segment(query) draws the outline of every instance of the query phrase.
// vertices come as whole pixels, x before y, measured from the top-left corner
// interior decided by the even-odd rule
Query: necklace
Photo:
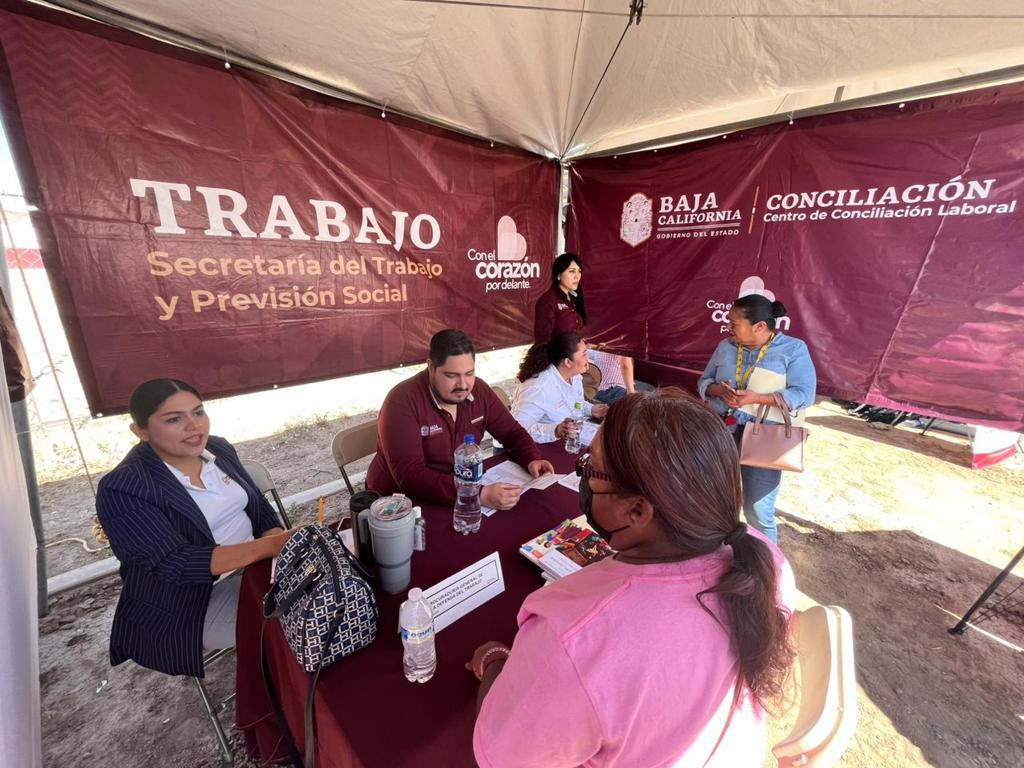
[[[742,344],[737,344],[736,371],[735,370],[736,391],[745,389],[752,375],[754,370],[764,357],[768,348],[775,338],[775,333],[773,332],[766,343],[761,346],[754,361],[744,373],[743,366],[744,348]],[[731,428],[737,424],[737,420],[734,414],[736,409],[729,406],[724,417],[726,425]]]
[[[761,346],[754,361],[744,373],[743,367],[744,347],[738,343],[736,362],[736,390],[744,390],[751,377],[754,370],[764,357],[768,348],[775,338],[775,333],[773,332],[766,343]]]

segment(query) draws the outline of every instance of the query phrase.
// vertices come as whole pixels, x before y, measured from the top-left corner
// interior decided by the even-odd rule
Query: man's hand
[[[482,487],[480,497],[481,503],[485,506],[500,510],[512,509],[517,503],[522,491],[521,486],[505,483],[494,483]]]
[[[553,473],[554,469],[551,463],[546,460],[534,460],[529,463],[527,468],[532,477],[536,478],[544,474]]]
[[[595,419],[599,419],[603,418],[606,414],[608,410],[609,406],[606,404],[597,404],[592,406],[591,416]]]

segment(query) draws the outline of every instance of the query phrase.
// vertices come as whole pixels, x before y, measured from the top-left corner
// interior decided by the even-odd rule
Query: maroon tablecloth
[[[317,738],[317,765],[326,768],[413,766],[474,766],[471,741],[478,683],[463,666],[478,645],[492,639],[510,644],[516,634],[516,614],[526,595],[542,586],[541,572],[517,551],[520,544],[578,513],[578,494],[557,484],[547,489],[526,491],[516,508],[483,519],[480,532],[465,537],[453,531],[451,507],[422,505],[427,522],[427,550],[413,554],[411,586],[427,588],[493,552],[500,552],[506,590],[439,633],[436,638],[438,669],[427,684],[408,683],[403,674],[401,644],[398,633],[398,609],[405,595],[391,596],[379,593],[379,636],[371,646],[331,666],[321,674],[316,696]],[[262,680],[259,643],[263,597],[269,586],[269,560],[247,567],[241,589],[237,628],[237,679],[236,724],[245,734],[249,753],[266,761],[287,759]],[[304,734],[302,714],[309,678],[296,661],[276,620],[267,626],[268,654],[275,683],[298,746],[302,749]],[[541,447],[559,473],[571,472],[574,459],[557,443]],[[499,455],[488,464],[508,458]]]

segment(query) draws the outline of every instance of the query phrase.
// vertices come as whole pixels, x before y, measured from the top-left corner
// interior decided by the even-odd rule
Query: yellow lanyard
[[[760,349],[753,364],[747,369],[744,377],[743,363],[744,346],[738,345],[735,377],[737,390],[744,390],[751,377],[754,370],[764,357],[768,348],[775,338],[775,333],[772,334],[768,341]]]

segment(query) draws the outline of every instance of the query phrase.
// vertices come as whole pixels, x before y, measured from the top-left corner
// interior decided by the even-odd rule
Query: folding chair
[[[600,385],[602,381],[603,375],[599,367],[593,363],[589,363],[587,372],[582,375],[582,380],[585,399],[591,401],[595,398],[600,390]]]
[[[222,763],[225,768],[229,768],[234,765],[233,754],[225,731],[216,712],[235,699],[234,692],[219,702],[215,702],[211,696],[202,678],[193,677],[206,711],[208,717],[214,729],[217,740],[222,753]],[[234,648],[212,650],[204,655],[204,669],[221,658],[233,652]]]
[[[845,609],[835,606],[816,606],[795,615],[800,700],[797,720],[789,734],[772,749],[780,767],[803,766],[826,768],[836,764],[848,746],[856,727],[857,708],[852,619]]]
[[[495,386],[492,389],[494,393],[503,404],[509,409],[511,408],[511,401],[508,394],[503,388]]]
[[[376,452],[378,440],[378,429],[376,419],[349,428],[336,433],[332,443],[332,452],[336,463],[342,475],[350,495],[355,492],[349,477],[345,469],[345,465],[370,455]]]
[[[278,510],[279,516],[286,529],[292,527],[281,498],[271,477],[268,470],[259,462],[248,460],[242,460],[243,467],[253,480],[261,494],[265,496],[269,493]]]

